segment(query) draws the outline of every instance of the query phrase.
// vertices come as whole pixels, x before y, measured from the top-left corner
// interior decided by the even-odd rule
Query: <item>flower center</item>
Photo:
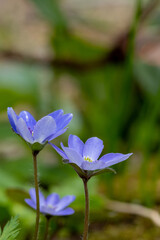
[[[84,156],[84,160],[89,162],[93,162],[93,161],[90,157],[86,156],[88,157]]]
[[[52,209],[56,208],[54,207],[50,204],[47,206]]]
[[[33,130],[32,129],[28,127],[28,129],[30,132],[33,137]]]

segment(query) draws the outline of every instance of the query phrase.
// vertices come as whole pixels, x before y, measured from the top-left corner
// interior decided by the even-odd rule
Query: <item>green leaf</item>
[[[6,224],[0,237],[0,240],[16,240],[16,239],[18,235],[20,230],[19,225],[18,217],[17,216],[12,218],[11,219],[7,224]]]
[[[101,170],[96,171],[90,175],[92,176],[90,177],[94,176],[104,173],[108,172],[112,172],[112,173],[116,174],[116,171],[114,169],[110,168],[106,168]]]
[[[7,195],[11,200],[25,205],[25,201],[23,201],[27,198],[31,198],[30,197],[29,193],[20,189],[13,188],[13,189],[10,188],[6,190],[6,193]]]

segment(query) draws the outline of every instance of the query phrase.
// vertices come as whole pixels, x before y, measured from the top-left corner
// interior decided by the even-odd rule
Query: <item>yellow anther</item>
[[[87,156],[88,157],[84,157],[84,160],[89,162],[93,162],[93,160]]]

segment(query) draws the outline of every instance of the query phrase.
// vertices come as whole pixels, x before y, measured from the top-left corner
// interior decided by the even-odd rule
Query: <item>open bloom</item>
[[[41,192],[39,191],[40,208],[40,212],[46,216],[61,216],[70,215],[74,213],[74,210],[67,205],[71,204],[75,199],[75,196],[71,195],[68,195],[60,199],[59,195],[57,193],[53,193],[49,195],[45,200],[45,198]],[[25,202],[31,207],[36,210],[36,196],[35,189],[33,188],[31,188],[29,192],[31,199],[25,199]]]
[[[36,121],[32,115],[28,112],[26,111],[22,111],[18,116],[11,107],[9,107],[7,113],[8,111],[8,118],[14,132],[21,136],[24,140],[30,144],[32,148],[32,150],[41,150],[45,144],[49,141],[50,141],[62,134],[67,130],[66,126],[68,125],[71,120],[73,116],[71,113],[67,114],[63,114],[63,110],[58,110],[49,114],[38,121]]]
[[[63,157],[64,161],[65,162],[71,164],[72,166],[77,172],[80,176],[81,177],[89,178],[92,176],[104,171],[104,169],[109,169],[109,167],[125,160],[129,158],[132,154],[132,153],[127,154],[115,153],[110,153],[106,154],[99,159],[98,159],[103,149],[104,145],[102,140],[96,137],[89,138],[84,144],[80,139],[80,138],[74,135],[70,135],[68,141],[68,146],[70,147],[64,147],[64,146],[61,142],[61,146],[63,150],[63,151],[56,146],[54,144],[50,143],[55,150]]]

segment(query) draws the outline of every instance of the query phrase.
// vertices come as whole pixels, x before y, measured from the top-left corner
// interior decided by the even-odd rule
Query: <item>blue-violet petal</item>
[[[46,199],[46,204],[49,205],[54,205],[58,204],[58,203],[60,200],[59,195],[57,193],[53,193],[49,195]]]
[[[59,211],[65,208],[66,207],[75,200],[75,196],[69,195],[64,197],[59,201],[59,202],[56,208],[56,211]]]
[[[83,156],[85,157],[87,157],[92,158],[90,159],[94,161],[97,160],[103,149],[104,145],[103,146],[103,141],[100,139],[96,137],[91,137],[93,138],[89,138],[85,143],[83,151]]]
[[[92,162],[84,161],[81,167],[84,171],[85,170],[92,171],[101,169],[105,168],[105,166],[104,162],[97,160]]]
[[[25,201],[28,205],[34,209],[36,209],[36,203],[34,202],[30,199],[25,199]]]
[[[31,133],[28,128],[25,121],[21,118],[19,118],[17,122],[17,130],[24,140],[30,143],[31,144],[33,144],[34,140]]]
[[[50,141],[56,138],[66,132],[68,128],[64,128],[66,129],[62,129],[58,131],[52,135],[47,138],[48,141]]]
[[[9,107],[8,107],[7,111],[10,124],[11,124],[13,130],[18,134],[16,126],[17,124],[17,119],[18,117],[14,111],[13,108]]]
[[[49,137],[56,132],[56,123],[54,119],[50,116],[45,116],[36,123],[33,134],[35,141],[43,144],[47,139],[47,137]]]
[[[58,110],[57,110],[47,115],[53,117],[55,120],[56,122],[58,118],[59,119],[63,114],[63,110],[62,109]]]
[[[65,148],[61,142],[61,146],[63,150],[67,156],[70,161],[70,162],[74,163],[80,167],[83,161],[83,159],[81,155],[73,149],[66,147]]]
[[[19,117],[24,119],[24,121],[25,121],[27,126],[31,132],[32,132],[36,123],[36,121],[32,115],[28,112],[26,111],[22,111],[21,113],[20,111]]]
[[[58,119],[57,124],[57,129],[60,130],[68,125],[72,118],[73,118],[73,114],[69,113],[62,116],[62,117]]]
[[[55,145],[54,144],[49,142],[49,143],[57,152],[59,154],[63,157],[61,158],[68,159],[67,155],[59,148]]]
[[[74,214],[75,211],[71,208],[66,208],[66,209],[56,212],[54,212],[54,215],[57,216],[65,216],[69,215]]]
[[[69,148],[72,148],[76,151],[82,156],[83,156],[83,152],[84,144],[81,140],[80,138],[75,135],[69,135],[68,142],[68,143]]]
[[[113,153],[109,153],[111,154],[107,154],[100,158],[99,161],[104,163],[104,166],[107,167],[114,165],[127,159],[132,155],[132,153],[126,154],[118,154],[120,153],[115,154],[115,157]]]

